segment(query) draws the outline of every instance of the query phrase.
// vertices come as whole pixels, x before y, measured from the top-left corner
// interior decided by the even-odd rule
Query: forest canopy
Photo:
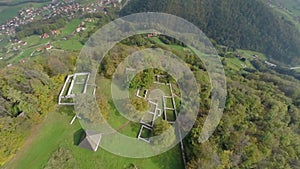
[[[258,0],[196,0],[163,0],[165,1],[157,0],[146,1],[138,0],[133,0],[121,11],[121,15],[126,15],[139,12],[162,12],[176,15],[184,18],[198,26],[210,38],[214,39],[219,44],[241,49],[248,49],[265,53],[273,62],[280,63],[284,63],[290,65],[300,63],[300,38],[299,40],[300,34],[294,24],[282,17],[277,16],[272,10],[262,2]]]

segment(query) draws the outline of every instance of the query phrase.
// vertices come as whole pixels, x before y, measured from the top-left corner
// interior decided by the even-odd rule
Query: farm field
[[[238,71],[243,68],[254,68],[250,61],[253,60],[253,55],[256,55],[261,61],[267,60],[265,55],[261,53],[253,51],[245,50],[238,49],[236,52],[237,53],[246,59],[245,61],[241,61],[239,58],[235,57],[226,57],[224,58],[227,64],[227,68],[228,67],[234,70]]]
[[[12,18],[18,14],[18,11],[24,8],[29,7],[39,7],[44,5],[47,3],[34,3],[30,2],[21,4],[20,5],[10,6],[1,6],[1,2],[3,3],[9,3],[22,2],[19,0],[9,1],[5,0],[4,2],[2,0],[0,3],[0,24],[5,22],[8,19]]]
[[[26,42],[28,44],[24,45],[7,45],[4,40],[3,43],[2,41],[4,47],[5,46],[10,49],[19,46],[18,51],[14,52],[9,52],[9,54],[0,54],[0,56],[4,58],[6,62],[11,63],[17,63],[21,61],[19,60],[25,59],[29,59],[34,56],[39,55],[42,53],[44,53],[45,49],[44,49],[47,44],[52,44],[50,45],[54,48],[51,50],[56,50],[56,49],[60,50],[71,51],[80,51],[83,46],[83,45],[80,41],[80,37],[76,34],[72,35],[76,28],[83,20],[81,19],[74,19],[67,23],[65,27],[61,29],[61,34],[59,35],[54,36],[50,36],[50,38],[44,39],[37,35],[33,35],[28,37],[23,38],[22,41]],[[40,52],[36,51],[39,47],[42,51]],[[68,38],[67,40],[61,40],[65,37],[69,37]]]

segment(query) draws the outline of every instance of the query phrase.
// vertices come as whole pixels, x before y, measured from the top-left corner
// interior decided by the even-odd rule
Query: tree
[[[144,112],[148,110],[149,108],[148,102],[145,100],[140,98],[134,97],[131,99],[131,104],[133,105],[135,109],[141,112]]]
[[[176,138],[175,132],[175,128],[171,125],[165,120],[162,120],[161,118],[156,120],[153,128],[153,132],[154,136],[159,136],[158,138],[154,139],[154,144],[159,145],[157,144],[164,146],[169,146],[173,144],[175,142]]]
[[[154,73],[152,69],[148,69],[144,71],[142,77],[142,82],[141,86],[145,88],[147,88],[151,87],[152,84],[153,86],[154,80]]]

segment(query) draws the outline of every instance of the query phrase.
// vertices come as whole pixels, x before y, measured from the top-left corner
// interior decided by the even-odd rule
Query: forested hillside
[[[294,64],[300,63],[300,41],[299,37],[300,35],[294,24],[282,17],[281,18],[276,15],[273,10],[260,1],[256,0],[248,1],[250,0],[191,0],[151,0],[147,1],[137,0],[132,0],[121,12],[122,15],[126,15],[132,13],[147,11],[156,12],[163,12],[173,14],[184,18],[198,26],[210,38],[216,40],[218,44],[220,44],[235,48],[249,49],[265,53],[273,62],[289,64],[293,65]]]
[[[65,77],[64,73],[66,73],[73,68],[71,64],[75,62],[71,58],[75,55],[67,54],[66,56],[60,57],[56,55],[52,55],[33,61],[27,63],[0,69],[0,143],[0,167],[8,160],[13,157],[19,148],[23,145],[25,140],[30,133],[33,126],[42,122],[45,115],[55,109],[56,104],[55,102],[61,86]]]
[[[228,92],[228,96],[225,110],[220,124],[212,137],[207,142],[200,144],[197,142],[205,116],[200,115],[197,122],[185,144],[189,147],[188,158],[189,158],[188,169],[201,168],[205,169],[212,168],[278,168],[295,169],[300,167],[299,159],[300,151],[300,136],[299,128],[300,112],[296,105],[300,103],[293,103],[292,94],[284,94],[286,89],[292,89],[299,98],[299,82],[292,79],[286,76],[281,76],[273,72],[242,74],[237,73],[233,74],[226,72],[231,76],[227,78]],[[208,111],[203,108],[204,113]]]
[[[150,47],[153,42],[155,47],[171,51],[188,63],[201,87],[201,106],[197,120],[191,132],[184,140],[188,162],[187,169],[202,169],[249,168],[268,168],[272,169],[279,168],[291,169],[300,167],[299,159],[300,155],[300,84],[299,80],[289,76],[276,73],[274,70],[266,69],[265,70],[244,68],[236,71],[227,64],[223,62],[227,78],[228,93],[225,110],[221,121],[217,129],[209,140],[203,143],[199,143],[198,139],[202,130],[203,123],[206,119],[209,109],[209,105],[210,97],[208,84],[209,80],[202,63],[194,56],[177,48],[165,45],[168,44],[176,44],[166,40],[166,37],[158,37],[162,41],[148,40],[143,39],[143,36],[136,36],[122,42],[131,47],[145,46]],[[114,54],[115,50],[121,53],[121,48],[116,48],[109,55],[115,59],[105,59],[104,63],[103,72],[107,76],[117,64],[127,54]],[[229,61],[233,59],[229,57],[232,52],[228,52],[220,59]],[[122,46],[126,49],[128,46]]]

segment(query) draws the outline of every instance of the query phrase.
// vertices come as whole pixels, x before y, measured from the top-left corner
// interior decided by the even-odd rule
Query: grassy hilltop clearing
[[[291,70],[289,66],[290,62],[299,63],[296,49],[286,56],[286,45],[280,40],[289,39],[288,44],[293,46],[298,44],[295,24],[290,24],[271,8],[264,6],[260,1],[226,0],[216,7],[215,0],[185,1],[179,0],[174,4],[172,0],[148,2],[133,0],[121,11],[111,3],[103,7],[95,1],[85,1],[76,7],[92,7],[90,2],[94,2],[99,10],[94,13],[77,13],[70,9],[73,17],[63,14],[55,17],[43,18],[38,17],[27,24],[16,27],[13,33],[2,31],[0,37],[0,167],[7,169],[23,169],[25,165],[32,169],[68,168],[89,169],[158,169],[162,168],[177,169],[215,168],[219,169],[232,168],[300,168],[300,69]],[[105,118],[114,129],[125,135],[147,141],[147,137],[156,135],[173,126],[166,121],[176,119],[176,112],[181,104],[180,92],[173,77],[166,72],[154,69],[148,69],[136,75],[133,80],[124,84],[129,86],[130,100],[135,109],[152,113],[153,105],[148,102],[155,100],[157,104],[154,110],[172,108],[156,117],[154,125],[149,127],[148,119],[152,120],[153,114],[143,116],[144,124],[130,121],[118,112],[112,98],[110,82],[118,65],[131,53],[148,48],[160,48],[171,52],[183,60],[192,72],[199,86],[200,107],[196,121],[192,129],[183,141],[186,166],[184,166],[180,144],[164,153],[154,157],[142,159],[125,158],[111,153],[99,147],[97,153],[78,147],[84,132],[78,120],[71,125],[70,123],[75,114],[73,106],[61,106],[57,104],[59,94],[68,74],[73,74],[77,57],[88,38],[102,26],[124,14],[147,10],[169,12],[186,18],[202,28],[210,38],[218,53],[226,74],[228,95],[223,116],[216,130],[207,142],[200,144],[198,139],[210,108],[211,94],[211,85],[205,66],[189,47],[175,39],[164,35],[136,35],[122,41],[109,51],[99,68],[97,82],[97,89],[95,93],[99,107]],[[0,20],[6,22],[7,18],[11,18],[21,9],[27,9],[27,5],[38,8],[50,2],[36,3],[29,2],[20,6],[0,7]],[[168,143],[175,139],[172,133],[161,142]],[[41,15],[52,16],[52,10]],[[145,124],[150,130],[140,130]],[[156,75],[161,75],[161,79],[157,81]],[[282,35],[272,36],[280,31]],[[81,91],[82,86],[73,90]],[[179,11],[192,11],[187,14]],[[63,3],[62,6],[70,6]],[[171,92],[169,85],[173,87]],[[265,25],[266,22],[272,26]]]

